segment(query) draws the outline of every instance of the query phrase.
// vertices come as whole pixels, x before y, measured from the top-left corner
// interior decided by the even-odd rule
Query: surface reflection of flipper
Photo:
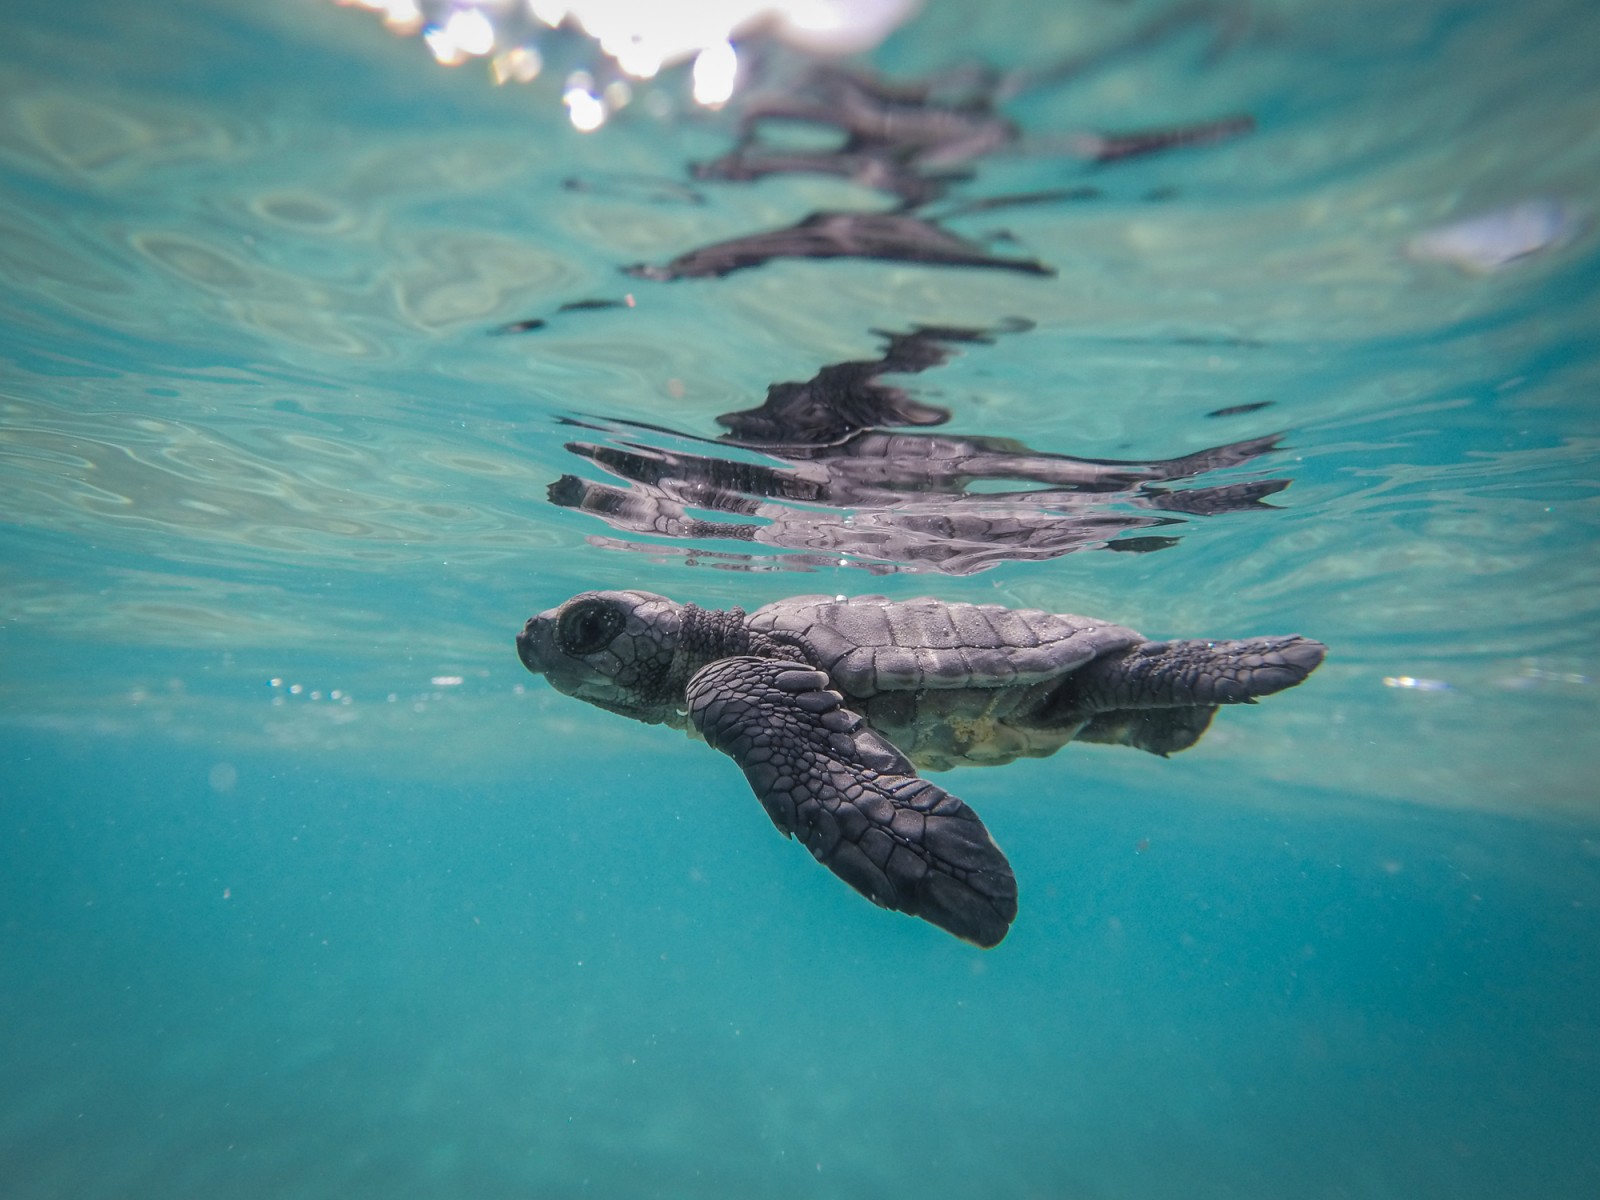
[[[629,274],[648,279],[665,281],[683,278],[718,277],[781,258],[824,259],[847,257],[955,267],[991,268],[1052,277],[1056,270],[1033,259],[1002,258],[991,254],[980,244],[952,233],[932,221],[905,213],[819,212],[786,229],[761,232],[701,247],[661,265],[638,264],[624,269]]]
[[[924,403],[885,376],[922,373],[948,361],[963,346],[991,344],[998,335],[1026,330],[1029,322],[1013,319],[985,328],[918,326],[907,332],[879,332],[887,344],[879,357],[829,364],[807,380],[772,383],[761,405],[718,416],[727,433],[712,439],[637,421],[567,420],[563,423],[607,436],[605,441],[570,441],[564,448],[628,484],[626,489],[565,474],[547,492],[552,504],[590,513],[619,530],[721,543],[735,540],[778,549],[769,562],[787,569],[810,569],[817,553],[833,552],[831,565],[968,574],[1009,561],[1049,559],[1091,547],[1144,553],[1176,544],[1171,538],[1116,538],[1191,516],[1271,509],[1262,501],[1289,485],[1282,477],[1173,488],[1214,471],[1240,467],[1281,448],[1282,434],[1266,434],[1154,461],[1091,459],[1035,450],[1013,438],[885,430],[882,425],[933,426],[948,420],[948,409]],[[664,548],[607,540],[599,544],[658,552]],[[718,565],[736,561],[724,551]]]
[[[1084,133],[1068,135],[1061,142],[1071,152],[1098,163],[1109,163],[1189,147],[1211,144],[1254,132],[1255,119],[1247,114],[1236,114],[1196,124],[1112,133]]]
[[[887,344],[877,359],[855,360],[825,365],[809,380],[773,383],[760,407],[719,414],[716,421],[728,431],[724,440],[755,446],[817,446],[837,443],[865,430],[882,426],[937,425],[949,420],[950,411],[914,400],[903,388],[883,382],[882,376],[921,373],[950,361],[957,345],[991,344],[997,334],[1022,332],[1033,327],[1030,321],[1013,318],[987,329],[919,325],[907,332],[880,331]]]
[[[687,686],[688,718],[709,744],[734,758],[777,828],[799,838],[819,861],[877,905],[915,915],[979,946],[992,947],[1002,940],[1017,912],[1017,888],[1010,865],[974,812],[959,799],[919,777],[903,754],[844,707],[825,674],[804,664],[751,657],[731,657],[710,663]]]

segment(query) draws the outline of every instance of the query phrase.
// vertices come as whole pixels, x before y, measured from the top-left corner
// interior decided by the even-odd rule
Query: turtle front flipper
[[[918,916],[978,946],[991,947],[1001,942],[1017,912],[1016,882],[1008,862],[975,813],[958,798],[919,777],[905,756],[846,708],[825,674],[802,663],[732,656],[710,663],[691,678],[687,687],[688,718],[709,744],[734,758],[777,828],[787,835],[797,835],[816,859],[876,904]]]

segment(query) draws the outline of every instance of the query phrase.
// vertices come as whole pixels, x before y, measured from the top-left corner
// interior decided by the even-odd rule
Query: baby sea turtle
[[[1002,940],[1017,912],[1017,888],[1010,865],[974,812],[959,799],[915,772],[1052,754],[1073,739],[1131,746],[1164,756],[1195,744],[1221,704],[1246,703],[1301,683],[1323,659],[1323,644],[1297,635],[1232,640],[1149,641],[1132,630],[1097,618],[921,598],[804,596],[778,601],[752,612],[707,610],[644,591],[588,591],[530,619],[516,641],[521,662],[561,692],[633,719],[687,729],[736,760],[771,819],[785,835],[798,835],[815,858],[876,904],[920,917],[983,948]]]

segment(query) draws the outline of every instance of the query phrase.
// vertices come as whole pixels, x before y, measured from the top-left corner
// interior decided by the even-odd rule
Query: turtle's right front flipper
[[[1016,881],[1008,863],[974,812],[963,801],[917,776],[906,757],[844,707],[825,674],[801,663],[733,656],[710,663],[692,678],[687,686],[688,718],[709,744],[734,758],[774,823],[787,835],[797,835],[819,861],[877,905],[915,915],[980,946],[992,947],[1005,936],[1017,910]]]

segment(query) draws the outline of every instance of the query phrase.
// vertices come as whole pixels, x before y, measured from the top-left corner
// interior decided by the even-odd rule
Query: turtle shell
[[[1127,648],[1145,640],[1133,630],[1101,620],[1034,610],[949,602],[927,597],[895,602],[881,596],[852,597],[806,596],[766,605],[747,618],[750,631],[804,646],[812,663],[829,674],[835,688],[852,699],[865,700],[880,693],[1021,688],[1057,679],[1104,654]]]
[[[1063,677],[1098,657],[1138,644],[1145,639],[1130,629],[1102,620],[1041,611],[947,602],[928,597],[896,602],[880,596],[853,597],[809,596],[780,601],[757,610],[747,619],[751,632],[800,647],[811,663],[829,674],[832,686],[876,729],[923,769],[940,770],[959,765],[992,765],[1054,753],[1072,739],[1081,724],[1045,719],[1049,698]]]

